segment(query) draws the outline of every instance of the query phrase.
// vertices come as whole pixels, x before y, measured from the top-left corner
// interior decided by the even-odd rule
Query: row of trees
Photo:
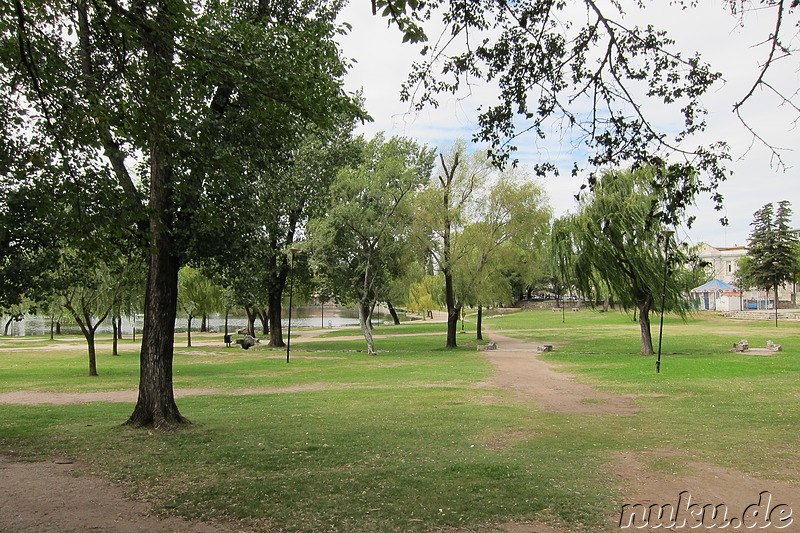
[[[0,306],[10,308],[26,299],[36,300],[102,279],[95,270],[107,268],[114,280],[136,279],[121,266],[144,266],[144,312],[138,401],[128,424],[171,428],[186,421],[176,406],[172,389],[172,359],[180,268],[190,264],[235,289],[240,306],[276,325],[289,266],[285,252],[325,209],[325,196],[340,168],[351,167],[352,124],[367,118],[357,95],[345,94],[341,83],[347,67],[334,39],[347,27],[335,21],[340,1],[180,0],[107,0],[63,2],[17,1],[0,3],[0,267]],[[408,41],[425,40],[424,24],[433,13],[440,15],[456,37],[464,37],[467,50],[437,50],[416,68],[404,96],[411,98],[420,87],[418,104],[435,103],[436,93],[454,92],[473,79],[497,81],[498,103],[482,110],[477,138],[491,144],[490,159],[504,162],[520,127],[545,137],[557,122],[569,126],[587,146],[589,166],[658,164],[655,153],[678,152],[684,156],[677,170],[660,176],[657,217],[666,223],[701,190],[712,192],[724,175],[725,146],[687,147],[686,138],[704,128],[701,96],[720,77],[697,57],[684,58],[674,51],[672,40],[654,28],[626,28],[618,2],[609,14],[587,0],[585,23],[575,25],[563,20],[567,3],[533,0],[522,2],[432,2],[428,3],[378,0],[372,3],[401,27]],[[417,250],[428,254],[421,269],[442,271],[451,330],[460,309],[493,282],[494,262],[504,254],[516,254],[521,265],[530,251],[501,222],[516,220],[511,204],[496,212],[482,204],[491,195],[476,195],[486,177],[486,164],[458,151],[441,157],[434,184],[426,194],[432,218],[414,217]],[[368,267],[359,273],[359,302],[373,302],[383,269],[381,255],[394,231],[384,210],[371,217],[378,231],[362,234]],[[659,130],[645,113],[644,100],[657,101],[680,111],[685,127]],[[388,208],[399,217],[404,211],[405,185],[391,183],[397,206]],[[461,279],[456,263],[471,263],[480,275]],[[280,328],[271,327],[270,343],[282,344]],[[707,182],[694,179],[693,167],[707,172]],[[544,162],[537,173],[556,169]],[[80,298],[76,293],[72,306],[78,312]],[[466,238],[480,244],[465,249]],[[522,193],[511,190],[505,202]],[[344,242],[353,236],[330,235]]]

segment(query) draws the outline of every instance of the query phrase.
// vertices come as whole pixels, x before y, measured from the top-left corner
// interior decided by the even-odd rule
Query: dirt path
[[[0,532],[29,533],[97,531],[123,533],[161,531],[177,533],[249,532],[231,523],[204,524],[174,518],[160,519],[148,515],[148,504],[126,499],[121,489],[109,485],[91,472],[91,465],[59,461],[36,463],[22,463],[0,456]],[[731,469],[694,461],[683,450],[654,450],[646,452],[627,452],[617,456],[609,473],[626,494],[622,504],[663,505],[678,505],[680,493],[691,495],[693,504],[726,504],[730,517],[740,516],[748,506],[759,503],[762,491],[769,491],[772,506],[783,504],[800,513],[800,485],[753,478]],[[481,353],[496,366],[491,382],[481,386],[508,389],[522,402],[528,402],[540,409],[566,414],[630,416],[643,410],[635,401],[637,395],[618,395],[604,392],[579,382],[538,357],[535,344],[494,332],[489,334],[499,347],[495,350]],[[19,392],[0,394],[0,403],[32,404],[43,403],[70,403],[90,401],[135,401],[135,390],[97,393],[71,394]],[[569,533],[565,530],[538,523],[512,523],[481,531],[501,531],[505,533]],[[667,474],[649,469],[648,464],[666,455],[690,463],[690,468]],[[310,384],[308,389],[295,388],[246,390],[229,392],[233,394],[276,393],[326,389],[327,384]],[[643,531],[652,532],[697,530],[697,523],[688,522],[684,528],[614,528],[610,531]],[[178,389],[175,396],[221,393],[212,389]],[[780,531],[800,531],[800,517],[796,517],[796,522]],[[315,337],[312,332],[301,337],[301,341]],[[778,527],[765,527],[757,530],[774,531]],[[348,340],[347,336],[328,340]],[[609,510],[612,515],[620,510]]]
[[[621,395],[602,392],[588,385],[574,381],[574,376],[558,371],[550,364],[539,359],[536,344],[505,336],[500,333],[488,331],[487,336],[497,343],[498,349],[480,352],[495,365],[496,371],[489,385],[512,390],[521,401],[531,401],[548,411],[570,414],[597,414],[630,415],[643,410],[634,401],[637,395]]]

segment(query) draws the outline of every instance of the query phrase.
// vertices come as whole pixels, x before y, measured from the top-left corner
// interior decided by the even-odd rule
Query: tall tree
[[[408,139],[396,137],[387,140],[380,134],[364,145],[360,164],[340,171],[331,189],[332,203],[326,215],[314,221],[310,228],[312,255],[317,262],[319,275],[327,280],[332,293],[339,302],[358,303],[359,321],[370,355],[376,354],[371,328],[371,314],[377,300],[386,300],[392,280],[400,276],[412,217],[410,202],[412,193],[428,180],[433,164],[434,152]]]
[[[459,143],[447,154],[440,154],[437,175],[419,195],[419,207],[416,219],[416,235],[426,254],[433,258],[444,281],[444,301],[448,314],[446,347],[456,347],[457,324],[464,305],[476,299],[481,282],[493,276],[492,266],[501,264],[493,260],[502,249],[514,244],[522,248],[545,240],[550,214],[544,192],[518,169],[509,168],[497,177],[485,153],[479,152],[468,153],[465,144]]]
[[[448,154],[439,153],[439,163],[435,177],[430,180],[429,186],[418,195],[420,206],[416,220],[417,227],[416,234],[428,255],[433,258],[444,280],[444,298],[447,311],[447,333],[446,346],[451,349],[457,346],[457,325],[463,304],[456,291],[456,267],[466,257],[467,249],[458,247],[457,240],[467,223],[466,218],[467,212],[475,196],[491,174],[492,168],[484,155],[478,152],[468,153],[464,142],[458,142]]]
[[[653,174],[675,171],[682,172],[681,168],[648,167],[626,172],[610,172],[601,177],[591,193],[583,198],[579,212],[561,219],[553,226],[551,250],[564,282],[577,288],[580,293],[590,295],[609,292],[624,308],[638,310],[641,339],[641,353],[647,355],[653,353],[650,325],[650,312],[659,309],[663,295],[666,308],[682,313],[687,312],[687,304],[682,294],[690,288],[681,283],[683,277],[675,274],[686,260],[681,250],[672,247],[667,259],[663,254],[665,247],[662,223],[650,216],[654,208],[652,204],[659,201],[651,186],[654,180]],[[669,261],[672,272],[664,279],[665,261]]]
[[[119,204],[139,219],[127,229],[138,232],[150,256],[145,298],[138,401],[128,425],[170,428],[186,421],[176,406],[171,384],[178,270],[188,256],[217,254],[243,233],[236,231],[238,216],[247,205],[248,184],[264,177],[253,170],[276,165],[297,147],[307,123],[330,127],[334,113],[359,113],[354,101],[342,93],[340,79],[345,70],[333,39],[338,30],[333,21],[339,4],[244,1],[148,0],[128,3],[111,0],[46,3],[28,0],[0,4],[0,69],[3,109],[11,114],[12,139],[24,139],[33,149],[35,163],[52,168],[52,174],[69,183],[80,170],[74,161],[91,160],[97,169],[97,182],[114,186]],[[75,201],[94,192],[89,187],[72,195]],[[17,170],[30,163],[20,157],[10,163]],[[282,177],[273,175],[272,187],[277,187]]]
[[[798,258],[797,254],[798,240],[791,230],[791,207],[789,202],[784,200],[778,203],[777,208],[771,203],[763,206],[754,215],[747,253],[748,260],[740,265],[741,274],[747,285],[766,290],[773,289],[776,308],[778,304],[778,289],[782,284],[792,281],[798,269]]]

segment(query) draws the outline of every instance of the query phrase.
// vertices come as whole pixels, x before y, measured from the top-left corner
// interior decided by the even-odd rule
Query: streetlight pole
[[[775,323],[776,329],[778,326],[778,286],[777,269],[780,264],[776,261],[777,262],[773,262],[774,271],[776,274],[774,283],[775,289],[774,288],[775,299],[774,303],[775,313]]]
[[[662,347],[663,329],[666,290],[668,271],[668,248],[670,239],[674,233],[674,231],[668,230],[663,230],[661,233],[664,238],[664,272],[662,289],[661,312],[659,330],[659,334],[658,351],[656,365],[656,373],[660,373]]]
[[[293,247],[288,250],[291,252],[290,267],[290,289],[289,312],[288,317],[287,340],[286,362],[289,363],[290,357],[291,331],[292,310],[293,298],[293,277],[294,279],[293,268],[294,256],[300,250],[294,247]]]

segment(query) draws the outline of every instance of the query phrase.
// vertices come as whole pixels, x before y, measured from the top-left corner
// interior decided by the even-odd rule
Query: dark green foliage
[[[355,99],[343,93],[340,79],[346,71],[333,38],[340,31],[334,23],[338,2],[292,2],[149,0],[127,4],[109,0],[46,3],[22,0],[0,5],[0,97],[5,122],[12,127],[0,139],[10,149],[0,162],[4,182],[10,176],[28,185],[44,175],[52,180],[66,207],[69,229],[78,228],[74,250],[98,252],[94,235],[102,235],[108,243],[120,242],[116,232],[131,234],[149,257],[141,364],[140,396],[131,424],[169,427],[183,421],[173,400],[171,370],[178,269],[189,258],[225,255],[229,246],[244,243],[250,224],[242,224],[253,206],[248,202],[253,190],[279,187],[291,178],[285,171],[310,129],[330,130],[341,116],[363,116]],[[107,208],[117,209],[118,217],[106,217]]]
[[[790,222],[792,213],[789,201],[780,201],[776,210],[772,203],[765,205],[755,213],[748,245],[747,260],[740,265],[740,276],[746,285],[766,290],[774,288],[793,279],[798,269],[798,239],[791,231]]]

